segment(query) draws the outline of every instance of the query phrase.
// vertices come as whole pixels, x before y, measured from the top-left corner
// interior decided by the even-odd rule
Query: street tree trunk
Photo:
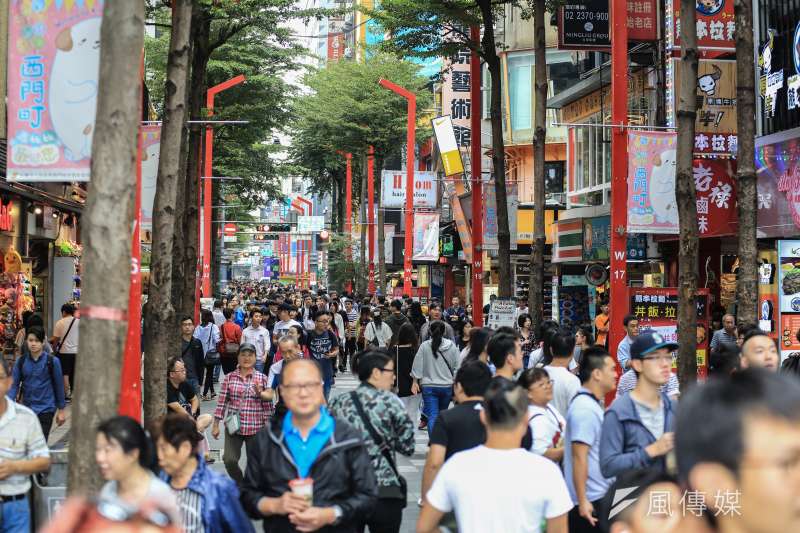
[[[98,95],[91,165],[92,180],[82,221],[82,235],[84,239],[82,313],[80,324],[81,355],[78,359],[69,451],[68,488],[70,494],[95,492],[102,483],[93,455],[97,424],[118,413],[121,371],[128,329],[127,314],[130,286],[132,227],[136,186],[138,136],[141,111],[141,88],[140,65],[144,31],[144,3],[140,1],[105,2],[102,19]]]
[[[388,298],[389,296],[386,292],[386,273],[387,275],[385,260],[385,237],[384,222],[385,216],[384,211],[381,206],[382,190],[382,179],[378,178],[375,187],[375,193],[377,209],[377,242],[378,252],[379,272],[378,287]],[[375,176],[382,176],[384,158],[380,157],[376,157],[375,162],[377,171]]]
[[[178,183],[180,179],[181,157],[185,157],[183,135],[186,116],[186,84],[189,65],[192,0],[175,0],[172,12],[172,29],[166,76],[164,114],[161,133],[159,168],[153,218],[153,240],[148,303],[145,307],[144,418],[148,422],[164,414],[166,406],[166,376],[168,355],[176,352],[171,350],[172,339],[177,337],[175,324],[175,309],[171,301],[174,233],[172,228],[176,225],[175,212]]]
[[[490,115],[492,128],[492,145],[493,175],[495,182],[496,208],[498,227],[498,297],[512,297],[512,280],[510,258],[510,234],[507,202],[504,145],[502,121],[501,62],[496,49],[494,30],[493,3],[488,0],[479,0],[478,5],[482,13],[484,31],[481,45],[483,57],[487,64],[491,79]],[[473,138],[472,142],[482,143],[480,133],[477,138]]]
[[[545,217],[545,172],[544,168],[546,135],[546,104],[548,88],[545,34],[545,0],[536,0],[534,16],[534,37],[535,59],[534,80],[535,96],[533,149],[534,170],[533,174],[534,200],[534,226],[531,255],[531,264],[528,303],[532,324],[532,331],[536,332],[543,319],[544,255],[546,242],[544,225]]]
[[[755,107],[755,78],[753,61],[753,35],[752,0],[734,0],[736,32],[737,73],[737,120],[738,138],[737,171],[736,175],[739,229],[738,251],[739,265],[736,295],[738,319],[740,323],[757,324],[757,308],[758,296],[757,273],[758,250],[757,245],[757,179],[754,163]]]
[[[693,158],[697,101],[697,82],[698,62],[696,28],[696,0],[681,0],[680,16],[682,49],[679,100],[677,114],[676,195],[679,218],[679,259],[678,317],[678,377],[682,388],[696,382],[697,373],[696,350],[696,334],[697,314],[695,297],[698,285],[698,232],[695,185],[693,173]]]
[[[196,296],[196,285],[199,275],[198,261],[199,253],[199,209],[198,203],[201,169],[203,128],[194,124],[189,130],[189,143],[184,194],[185,206],[183,217],[183,277],[180,281],[182,285],[182,313],[193,316]],[[207,64],[209,59],[210,19],[207,9],[196,5],[193,11],[193,52],[189,102],[189,116],[194,120],[202,120],[201,111],[205,101]]]

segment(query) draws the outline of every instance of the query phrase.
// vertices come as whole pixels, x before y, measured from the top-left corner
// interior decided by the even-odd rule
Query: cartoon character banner
[[[439,230],[439,213],[416,213],[414,218],[413,239],[413,261],[438,261],[439,257],[439,248],[438,244]]]
[[[631,233],[678,234],[678,213],[675,192],[676,164],[676,133],[640,131],[628,133],[628,212],[627,231]]]
[[[9,18],[8,83],[8,145],[7,180],[12,181],[45,181],[58,182],[89,181],[92,143],[98,90],[100,37],[103,0],[11,0]]]
[[[160,140],[161,130],[160,126],[149,125],[141,127],[142,141],[142,164],[141,199],[141,229],[145,231],[152,231],[152,222],[158,169],[160,152]]]

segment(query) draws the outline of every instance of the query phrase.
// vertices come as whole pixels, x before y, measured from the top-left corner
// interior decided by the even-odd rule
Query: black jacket
[[[312,466],[308,476],[314,480],[313,505],[319,507],[339,505],[344,513],[338,525],[321,528],[321,533],[353,533],[357,531],[357,525],[374,506],[377,500],[377,485],[370,458],[360,433],[340,419],[335,419],[334,433]],[[263,497],[279,497],[289,489],[288,481],[300,477],[291,454],[285,444],[282,428],[282,419],[278,419],[255,435],[255,439],[247,448],[247,464],[244,483],[241,489],[241,501],[245,509],[254,519],[263,518],[264,531],[271,533],[294,532],[297,531],[285,515],[275,515],[264,517],[258,512],[257,503]]]

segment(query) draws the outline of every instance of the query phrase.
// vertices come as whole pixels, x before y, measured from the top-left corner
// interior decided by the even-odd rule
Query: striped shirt
[[[347,338],[354,338],[356,335],[356,323],[359,317],[359,313],[354,307],[351,311],[347,312],[348,322],[346,328],[347,332],[346,335]]]
[[[177,490],[172,488],[176,498],[183,528],[184,533],[205,533],[202,515],[202,499],[201,494],[188,488]]]
[[[274,409],[271,401],[263,400],[256,394],[254,387],[257,383],[263,390],[269,387],[267,376],[260,372],[254,370],[246,377],[242,377],[238,368],[224,377],[213,418],[220,420],[224,419],[226,411],[238,411],[241,425],[239,434],[243,436],[253,435],[266,426]]]
[[[6,397],[6,410],[0,418],[0,461],[8,461],[29,460],[37,458],[50,456],[48,448],[38,419],[32,410],[11,400]],[[29,492],[31,487],[30,475],[16,474],[0,481],[0,496],[13,496]]]

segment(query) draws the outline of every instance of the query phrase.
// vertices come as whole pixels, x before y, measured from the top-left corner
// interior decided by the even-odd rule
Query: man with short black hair
[[[53,330],[53,335],[50,339],[50,343],[54,350],[54,354],[60,360],[64,376],[64,384],[67,400],[71,399],[72,393],[72,389],[75,383],[75,365],[79,347],[79,319],[74,316],[76,310],[74,305],[68,302],[61,306],[61,310],[62,318],[57,321]]]
[[[460,305],[460,300],[459,296],[455,295],[451,299],[451,306],[444,311],[444,317],[446,322],[453,325],[454,329],[459,329],[457,326],[459,322],[463,322],[466,318],[466,313],[464,307]]]
[[[639,322],[637,317],[633,314],[629,314],[624,317],[623,322],[626,331],[626,335],[619,344],[617,350],[617,360],[624,371],[630,368],[630,347],[634,339],[639,333]]]
[[[564,460],[563,464],[565,478],[574,506],[568,517],[570,533],[587,533],[600,531],[598,525],[599,505],[613,479],[605,478],[600,469],[599,451],[604,413],[603,403],[605,396],[614,389],[616,378],[616,365],[612,357],[603,347],[593,346],[583,352],[579,373],[581,387],[571,401],[567,412],[566,421]]]
[[[600,456],[601,472],[605,477],[610,478],[630,469],[653,467],[666,470],[666,455],[673,450],[674,438],[673,433],[675,402],[659,389],[670,379],[672,364],[672,352],[678,348],[678,344],[666,340],[655,331],[649,330],[638,335],[631,346],[631,365],[638,375],[638,381],[634,390],[615,400],[605,413],[600,446]]]
[[[201,341],[193,336],[194,330],[194,323],[191,315],[184,315],[181,319],[180,323],[181,331],[181,352],[180,356],[185,366],[186,372],[186,382],[200,395],[200,384],[203,377],[205,358],[203,346]]]
[[[390,314],[384,321],[390,328],[392,332],[393,338],[396,338],[398,331],[402,325],[408,322],[408,318],[402,313],[402,302],[398,299],[394,299],[390,304]]]
[[[507,380],[513,380],[515,374],[522,369],[523,361],[520,340],[514,335],[503,333],[495,333],[490,339],[486,348],[489,360],[495,368],[496,379],[503,378]]]
[[[755,328],[748,331],[744,336],[741,348],[741,368],[763,368],[775,372],[779,371],[780,357],[775,340],[771,338],[768,334],[759,329]]]
[[[187,383],[186,378],[186,368],[181,358],[173,357],[168,360],[167,387],[167,408],[168,412],[173,412],[195,418],[198,416],[200,408],[200,402],[196,393],[192,386]]]
[[[314,317],[314,329],[308,332],[307,341],[310,356],[318,362],[323,373],[324,385],[324,396],[327,401],[333,382],[333,366],[338,356],[339,349],[338,340],[335,334],[330,330],[331,318],[331,314],[327,311],[322,310],[316,313]]]
[[[242,331],[242,342],[253,344],[256,349],[256,362],[255,369],[263,374],[271,345],[269,335],[269,331],[261,324],[262,320],[262,313],[260,309],[256,307],[250,314],[250,325]]]
[[[677,414],[675,443],[678,472],[681,484],[688,491],[683,494],[698,494],[704,497],[705,513],[714,516],[718,533],[779,533],[800,531],[800,479],[798,467],[800,463],[800,386],[796,380],[788,376],[754,368],[733,373],[728,379],[713,380],[701,386],[693,387],[681,400]],[[698,415],[702,420],[698,425]]]
[[[553,382],[553,397],[552,404],[561,415],[566,418],[568,408],[571,401],[580,388],[580,380],[568,368],[572,359],[575,342],[575,336],[566,331],[561,331],[551,337],[549,345],[552,356],[552,360],[550,364],[544,367]]]
[[[224,323],[226,319],[225,318],[222,309],[222,301],[217,299],[213,302],[212,314],[214,318],[214,323],[220,328]]]
[[[290,312],[294,309],[292,305],[287,303],[282,303],[278,309],[278,320],[275,324],[272,331],[272,341],[275,342],[282,337],[287,334],[291,326],[296,325],[302,327],[304,326],[299,322],[290,318]]]
[[[428,312],[429,321],[422,325],[420,329],[420,344],[430,338],[429,329],[431,322],[438,320],[442,320],[442,309],[440,304],[436,302],[433,302],[429,305]],[[443,337],[455,342],[455,333],[453,327],[445,321],[445,333]]]

